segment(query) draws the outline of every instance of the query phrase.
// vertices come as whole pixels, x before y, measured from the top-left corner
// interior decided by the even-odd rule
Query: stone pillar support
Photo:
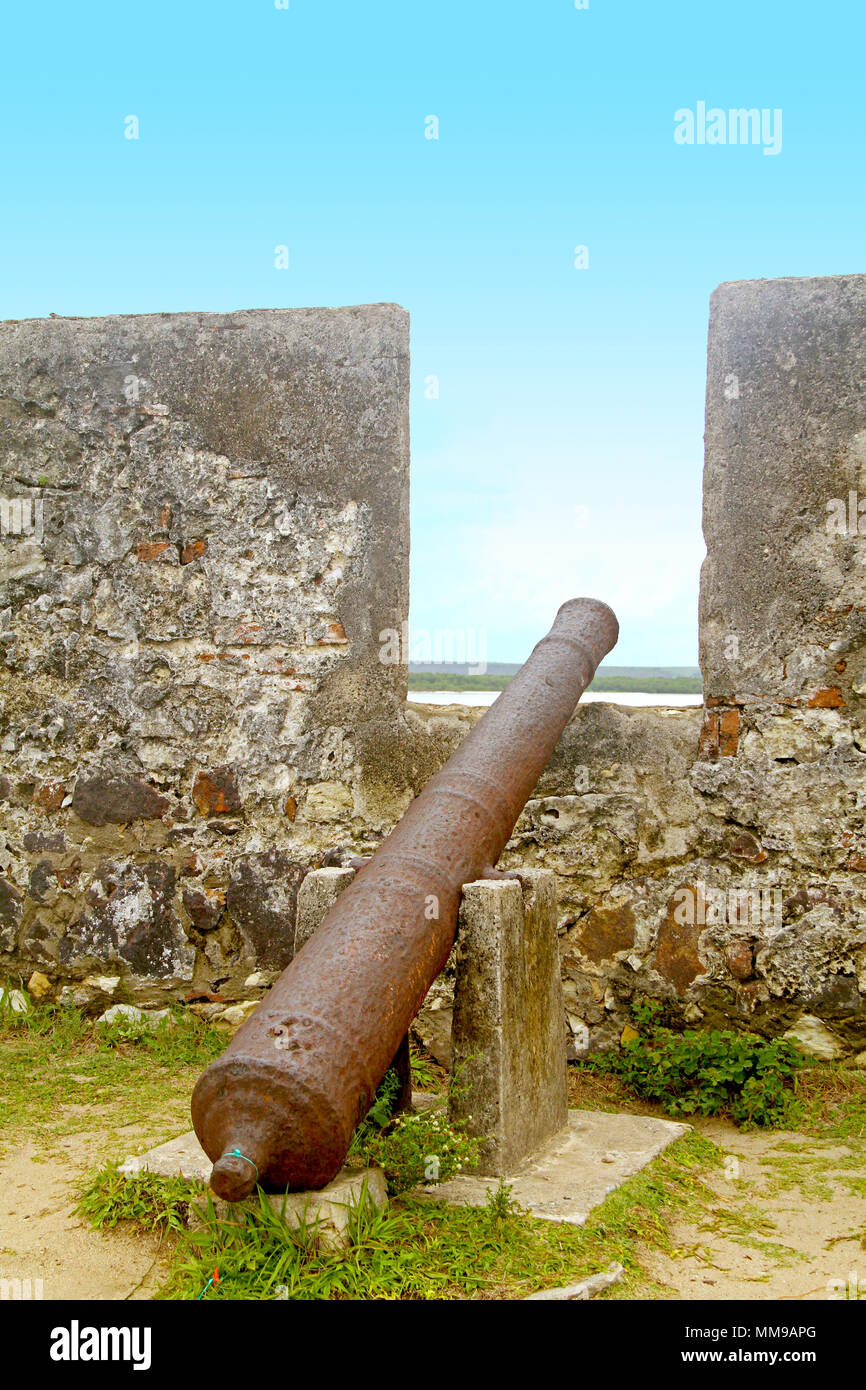
[[[459,926],[452,1040],[452,1075],[457,1077],[457,1090],[451,1101],[452,1118],[466,1122],[469,1133],[487,1136],[478,1172],[496,1175],[512,1173],[520,1162],[568,1124],[565,1021],[558,943],[556,879],[550,870],[527,869],[514,879],[473,882],[464,887]]]

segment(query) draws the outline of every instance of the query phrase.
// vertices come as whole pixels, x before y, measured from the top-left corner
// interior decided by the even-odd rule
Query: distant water
[[[668,694],[633,692],[587,692],[581,698],[582,703],[598,702],[618,704],[625,706],[695,707],[702,705],[702,695],[698,693],[676,693]],[[497,699],[501,691],[483,691],[473,690],[449,692],[440,690],[429,692],[410,690],[408,696],[409,702],[438,705],[462,704],[468,706],[489,706]]]

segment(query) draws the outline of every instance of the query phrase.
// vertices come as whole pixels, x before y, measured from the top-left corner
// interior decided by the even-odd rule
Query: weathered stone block
[[[452,1045],[453,1069],[459,1073],[461,1088],[450,1104],[454,1118],[466,1121],[470,1133],[487,1136],[478,1171],[503,1175],[568,1123],[565,1020],[556,929],[557,909],[555,877],[546,870],[520,871],[520,879],[470,883],[464,889],[458,934]]]
[[[331,824],[351,817],[353,810],[353,798],[349,788],[339,783],[328,782],[312,785],[308,790],[304,808],[304,815],[307,820],[324,824]]]
[[[281,970],[289,963],[294,952],[294,944],[298,888],[306,872],[303,866],[293,861],[288,852],[272,849],[265,852],[246,856],[235,863],[226,898],[227,910],[246,942],[251,959],[260,967]]]
[[[49,996],[51,992],[51,985],[50,981],[42,972],[34,971],[29,978],[27,982],[27,992],[30,997],[38,1002]]]
[[[132,1005],[120,1003],[109,1007],[98,1019],[99,1023],[110,1025],[120,1023],[131,1029],[146,1030],[155,1030],[172,1018],[169,1009],[153,1010],[143,1010]]]
[[[603,1203],[607,1196],[689,1131],[690,1126],[643,1116],[569,1110],[566,1125],[508,1177],[513,1199],[537,1219],[584,1226],[593,1208]],[[483,1207],[496,1190],[498,1174],[484,1176],[473,1171],[461,1173],[444,1183],[414,1189],[411,1195],[458,1204]]]
[[[585,922],[577,939],[576,944],[583,955],[596,964],[613,959],[617,952],[629,950],[634,944],[635,924],[632,904],[627,900],[618,904],[594,907]]]
[[[654,964],[656,970],[679,994],[683,994],[697,977],[705,971],[705,964],[699,950],[701,926],[694,918],[682,920],[676,896],[668,905],[657,936]],[[688,884],[685,889],[695,902],[699,899],[700,889],[697,884]]]
[[[25,897],[24,892],[8,879],[0,877],[0,922],[10,927],[17,925],[21,915],[21,905]]]
[[[139,778],[100,774],[95,776],[78,778],[72,796],[72,809],[80,819],[91,825],[124,824],[139,819],[159,819],[169,808],[169,801],[153,787]],[[50,809],[59,809],[62,799]]]
[[[426,996],[425,1003],[412,1022],[410,1033],[440,1066],[450,1069],[452,1064],[453,978],[443,974],[439,976]]]
[[[105,860],[100,863],[86,897],[86,910],[68,929],[60,943],[59,963],[91,962],[119,965],[140,979],[185,981],[192,978],[194,952],[173,909],[175,875],[172,866],[158,862],[136,864]]]
[[[217,927],[225,911],[225,893],[220,890],[197,887],[184,887],[182,894],[183,905],[193,925],[200,931],[210,931]]]
[[[331,723],[395,707],[405,692],[405,669],[379,661],[379,631],[400,628],[408,607],[408,316],[395,305],[342,309],[260,310],[223,315],[198,313],[90,319],[51,319],[0,323],[0,482],[4,494],[43,502],[43,534],[7,538],[0,558],[13,607],[12,632],[23,641],[14,669],[49,674],[58,639],[65,654],[60,678],[90,697],[113,694],[102,706],[121,718],[140,712],[146,660],[169,642],[157,685],[175,686],[204,659],[228,658],[242,682],[261,672],[279,689],[292,672],[321,687]],[[213,690],[216,702],[231,708],[244,693],[222,679]]]
[[[353,880],[355,871],[350,868],[330,867],[310,871],[305,876],[298,890],[296,921],[294,940],[294,951],[296,954],[316,930],[343,890]]]
[[[207,817],[219,815],[233,815],[240,812],[242,803],[234,771],[231,767],[221,766],[208,771],[200,770],[195,777],[192,789],[192,798],[201,815]]]
[[[833,1061],[838,1059],[842,1053],[838,1040],[822,1022],[819,1018],[809,1015],[804,1015],[783,1036],[808,1057],[824,1061]]]
[[[733,703],[765,699],[828,708],[850,704],[852,683],[866,664],[866,610],[859,536],[866,532],[866,275],[728,283],[712,295],[710,315],[703,529],[708,549],[701,583],[701,662],[706,697]]]

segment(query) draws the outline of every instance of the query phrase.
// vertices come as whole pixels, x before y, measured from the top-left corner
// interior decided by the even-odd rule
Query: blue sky
[[[614,604],[622,624],[617,663],[687,664],[696,661],[705,354],[709,294],[721,280],[864,271],[863,9],[858,3],[733,0],[724,6],[559,0],[534,3],[305,0],[177,4],[155,0],[146,6],[46,4],[6,15],[0,91],[4,170],[0,227],[0,317],[397,302],[412,314],[412,622],[415,629],[485,629],[489,660],[521,660],[567,596],[590,592]],[[782,153],[766,156],[759,145],[677,145],[674,112],[707,107],[782,110]],[[274,268],[274,247],[289,246],[289,269]],[[128,115],[139,117],[139,139],[123,138]],[[575,246],[588,247],[589,268],[575,269]],[[434,114],[440,138],[424,138]]]

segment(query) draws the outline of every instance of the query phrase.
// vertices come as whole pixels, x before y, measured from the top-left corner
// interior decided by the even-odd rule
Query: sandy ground
[[[823,1300],[866,1295],[866,1198],[851,1190],[846,1178],[866,1189],[866,1173],[859,1148],[827,1144],[796,1133],[777,1131],[744,1133],[721,1121],[702,1121],[698,1127],[729,1156],[724,1170],[709,1181],[719,1200],[713,1212],[697,1224],[675,1220],[670,1229],[677,1249],[671,1257],[648,1251],[644,1262],[648,1272],[678,1298],[701,1300]],[[803,1184],[786,1186],[797,1169]]]
[[[104,1234],[91,1228],[75,1214],[79,1181],[103,1162],[99,1141],[84,1135],[55,1141],[54,1157],[46,1159],[44,1150],[25,1146],[8,1150],[0,1160],[0,1278],[41,1279],[44,1299],[124,1300],[148,1297],[160,1269],[159,1237],[118,1228]],[[137,1148],[140,1134],[138,1126],[129,1126],[130,1148]]]
[[[676,1219],[671,1229],[677,1250],[670,1256],[647,1250],[643,1261],[648,1274],[674,1298],[708,1300],[793,1300],[844,1297],[853,1275],[866,1292],[866,1253],[860,1243],[866,1232],[866,1199],[847,1184],[858,1180],[866,1193],[866,1175],[855,1150],[779,1131],[744,1133],[721,1121],[703,1121],[699,1127],[729,1156],[724,1170],[711,1178],[718,1201],[697,1224]],[[158,1238],[118,1228],[103,1233],[91,1230],[74,1212],[77,1184],[105,1160],[104,1136],[81,1134],[54,1141],[52,1155],[28,1146],[9,1149],[0,1159],[0,1278],[42,1278],[45,1299],[147,1299],[164,1271]],[[138,1151],[149,1136],[137,1125],[120,1132],[126,1146],[115,1157]],[[789,1185],[795,1168],[803,1185]]]

